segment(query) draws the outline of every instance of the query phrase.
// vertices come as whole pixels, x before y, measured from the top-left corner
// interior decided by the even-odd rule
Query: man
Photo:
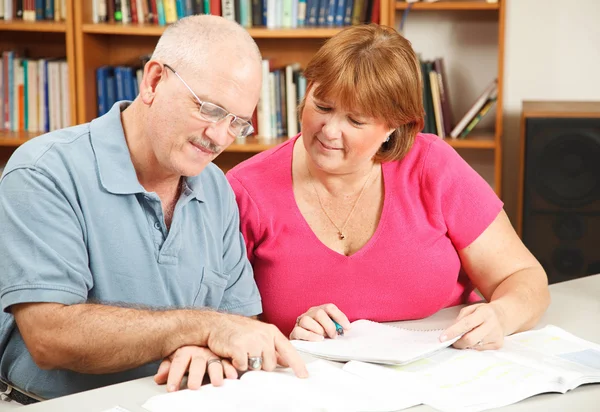
[[[261,303],[239,230],[239,218],[234,196],[224,176],[211,161],[237,137],[251,133],[249,121],[258,100],[261,82],[260,54],[254,41],[242,27],[215,16],[190,16],[167,28],[145,68],[139,96],[132,102],[119,102],[105,115],[87,124],[53,132],[35,139],[19,148],[9,161],[0,184],[0,263],[0,300],[4,312],[0,316],[0,380],[9,397],[23,403],[60,396],[152,374],[158,383],[167,383],[169,391],[177,389],[185,372],[189,371],[189,386],[196,389],[207,371],[214,385],[222,383],[223,376],[236,378],[236,370],[256,369],[273,370],[279,362],[292,367],[298,376],[306,376],[305,364],[277,328],[246,317],[261,313]]]

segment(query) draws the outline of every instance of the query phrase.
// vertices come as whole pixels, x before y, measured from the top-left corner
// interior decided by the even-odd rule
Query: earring
[[[389,142],[390,138],[391,135],[388,135],[384,142],[385,143]]]

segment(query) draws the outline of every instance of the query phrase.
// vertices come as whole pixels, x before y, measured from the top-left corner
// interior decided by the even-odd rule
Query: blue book
[[[347,0],[338,0],[337,3],[335,17],[335,25],[338,26],[343,26],[346,9],[346,4]]]
[[[317,26],[318,20],[319,0],[307,0],[307,4],[306,25],[309,26],[313,27]],[[323,1],[328,1],[326,0],[320,0]]]
[[[116,82],[113,68],[110,68],[108,72],[106,84],[107,86],[107,107],[109,111],[117,101],[116,96]]]
[[[36,16],[36,20],[39,21],[44,20],[45,16],[45,4],[44,0],[36,0],[35,6]]]
[[[48,70],[48,60],[44,60],[43,63],[44,67],[43,72],[44,102],[44,119],[45,121],[43,126],[45,132],[50,132],[50,128],[49,97],[49,93]]]
[[[45,0],[45,19],[48,20],[54,20],[54,1],[56,0]]]
[[[126,100],[124,77],[123,68],[124,67],[118,66],[114,68],[115,75],[116,95],[116,100],[119,101]]]
[[[176,9],[177,19],[180,19],[186,16],[185,6],[184,1],[186,0],[176,0]]]
[[[125,93],[125,99],[131,101],[135,100],[135,90],[133,84],[135,80],[133,73],[133,69],[130,67],[123,67],[123,77]]]
[[[109,66],[102,66],[96,70],[97,96],[98,116],[101,116],[106,113],[109,109],[108,105],[107,92],[107,81]]]
[[[163,0],[156,0],[158,18],[158,22],[160,26],[165,26],[166,24],[166,18],[165,13]]]
[[[319,7],[317,13],[317,26],[322,27],[326,25],[326,18],[329,8],[329,4],[330,0],[319,0]]]
[[[346,0],[346,6],[344,16],[344,25],[351,25],[352,23],[352,14],[353,10],[354,0]]]
[[[326,9],[325,20],[325,24],[330,27],[334,25],[335,21],[337,8],[337,4],[338,0],[328,0],[328,5]]]
[[[23,89],[24,103],[23,107],[24,113],[24,130],[27,131],[29,122],[28,121],[29,103],[28,99],[29,95],[28,91],[29,89],[28,66],[28,59],[23,59],[21,63],[23,70],[23,79],[24,91]]]

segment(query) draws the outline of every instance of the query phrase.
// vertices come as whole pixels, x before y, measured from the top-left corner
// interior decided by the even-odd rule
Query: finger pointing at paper
[[[460,312],[454,324],[445,330],[440,337],[441,341],[449,340],[461,335],[463,336],[452,345],[459,349],[470,349],[483,350],[498,349],[502,346],[505,334],[499,319],[498,310],[494,303],[481,303],[465,307]]]
[[[294,339],[310,341],[320,341],[327,337],[328,338],[334,339],[339,335],[343,335],[344,331],[351,329],[351,325],[346,315],[333,303],[330,303],[312,307],[306,312],[298,317],[295,326],[290,335],[290,339]]]

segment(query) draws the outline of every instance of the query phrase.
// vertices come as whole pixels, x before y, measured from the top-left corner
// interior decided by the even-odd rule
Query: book
[[[352,321],[352,328],[345,332],[343,336],[339,336],[335,339],[327,339],[317,342],[294,340],[290,342],[298,350],[320,358],[337,361],[352,361],[350,360],[393,365],[404,365],[418,360],[447,347],[459,339],[457,338],[440,343],[439,338],[443,330],[410,330],[365,320]]]
[[[343,370],[324,361],[315,361],[306,365],[310,376],[305,379],[296,378],[289,368],[277,370],[273,372],[253,371],[244,373],[239,380],[226,379],[223,386],[217,387],[206,385],[197,390],[185,390],[153,396],[141,406],[151,412],[195,412],[199,410],[208,411],[303,411],[394,411],[408,408],[421,403],[414,395],[408,392],[400,396],[401,390],[391,388],[384,382],[370,381]]]
[[[350,361],[343,369],[366,379],[384,380],[395,386],[407,389],[422,399],[423,403],[443,412],[457,411],[476,412],[509,405],[540,393],[553,392],[564,393],[581,385],[600,382],[600,345],[579,338],[556,326],[549,325],[541,329],[522,332],[506,337],[503,348],[497,350],[481,351],[447,348],[414,364],[390,367]]]
[[[486,88],[476,101],[463,117],[457,124],[450,134],[451,138],[457,138],[481,109],[483,107],[490,96],[491,95],[496,92],[497,86],[497,79],[494,79]]]

